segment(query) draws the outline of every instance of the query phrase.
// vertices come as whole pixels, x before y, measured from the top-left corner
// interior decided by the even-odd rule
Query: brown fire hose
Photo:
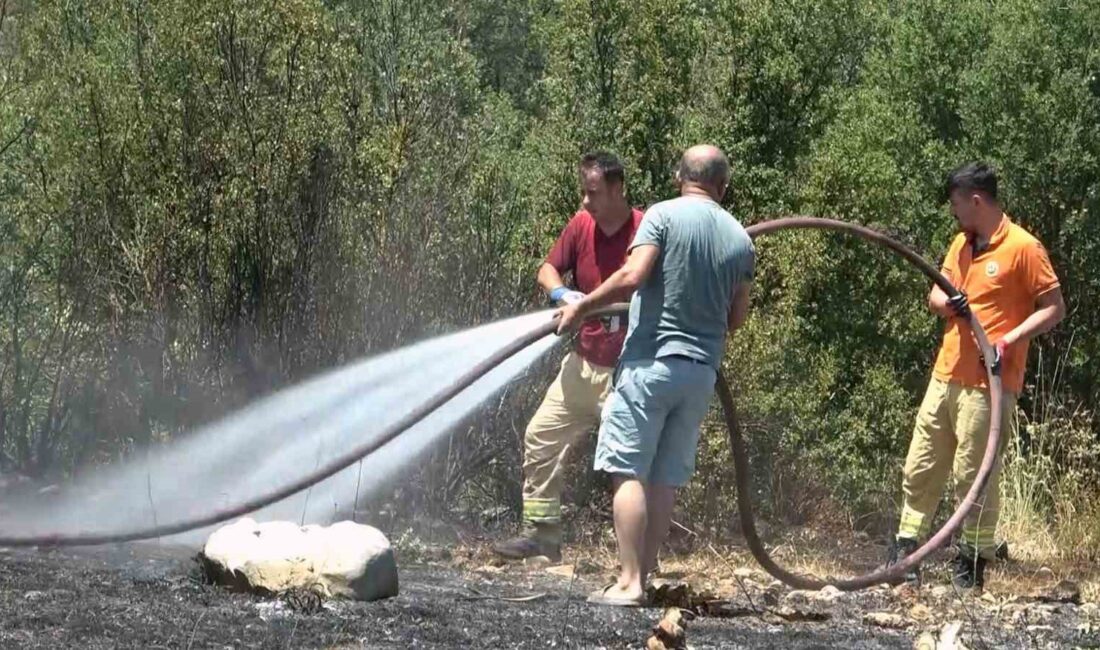
[[[770,556],[760,540],[756,531],[750,498],[751,492],[747,455],[736,416],[732,392],[723,376],[717,383],[717,391],[727,425],[735,468],[738,510],[743,534],[755,559],[772,575],[788,585],[802,589],[819,589],[827,585],[833,585],[841,590],[852,591],[878,584],[897,581],[939,547],[945,545],[959,528],[975,503],[981,500],[997,458],[1001,429],[1002,384],[999,369],[995,365],[995,354],[981,325],[971,312],[969,325],[979,347],[985,364],[991,400],[990,428],[984,456],[972,486],[944,526],[915,551],[894,565],[850,578],[830,578],[823,580],[795,574],[778,565]],[[760,223],[749,227],[748,232],[754,238],[781,230],[796,229],[819,229],[837,231],[858,236],[892,251],[908,261],[951,297],[959,292],[937,269],[907,247],[881,233],[859,225],[840,221],[810,217],[788,217]]]
[[[463,375],[450,386],[434,395],[404,417],[387,427],[371,441],[349,450],[305,477],[282,487],[208,514],[126,531],[14,536],[0,536],[0,546],[75,546],[125,542],[171,535],[224,522],[273,504],[336,474],[395,439],[513,355],[556,330],[556,321],[548,321],[505,346]],[[946,542],[959,527],[973,505],[980,499],[996,461],[1000,435],[1001,384],[999,374],[993,364],[994,353],[979,322],[971,315],[969,324],[984,358],[989,381],[992,416],[987,445],[981,466],[971,488],[944,526],[923,545],[905,559],[891,567],[853,578],[820,580],[791,573],[772,561],[756,532],[750,499],[751,492],[747,456],[736,416],[732,393],[724,377],[719,372],[717,390],[728,428],[735,469],[738,507],[742,528],[754,557],[773,576],[794,587],[816,589],[831,584],[843,590],[854,590],[897,579]],[[792,217],[760,223],[747,229],[753,238],[785,229],[824,229],[854,234],[897,253],[914,265],[951,296],[958,292],[943,275],[914,252],[883,234],[855,224],[811,217]],[[591,317],[623,313],[628,306],[619,303],[595,313]]]

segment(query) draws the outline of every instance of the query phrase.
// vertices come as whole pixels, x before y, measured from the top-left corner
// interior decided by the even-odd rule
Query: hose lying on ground
[[[974,504],[980,500],[996,461],[1000,435],[1000,405],[1002,397],[1000,378],[993,365],[994,353],[980,324],[972,314],[969,324],[985,360],[990,389],[992,414],[986,450],[973,485],[944,526],[917,550],[895,565],[853,578],[821,580],[795,574],[778,565],[766,551],[756,531],[750,498],[751,490],[747,455],[739,427],[732,393],[726,379],[719,373],[717,391],[728,429],[735,468],[738,508],[742,529],[754,558],[773,576],[793,587],[815,589],[831,584],[843,590],[854,590],[898,579],[948,540],[960,526]],[[328,478],[374,452],[412,427],[514,354],[556,331],[556,321],[548,321],[508,344],[464,374],[450,386],[434,395],[404,417],[387,427],[372,441],[351,449],[303,478],[277,489],[208,514],[126,531],[16,536],[0,536],[0,546],[80,546],[133,541],[171,535],[224,522],[270,505]],[[916,267],[950,296],[958,292],[939,271],[905,246],[876,231],[850,223],[810,217],[792,217],[760,223],[747,228],[753,238],[785,229],[825,229],[853,234],[897,253]],[[602,310],[591,317],[625,312],[627,306],[620,304]]]

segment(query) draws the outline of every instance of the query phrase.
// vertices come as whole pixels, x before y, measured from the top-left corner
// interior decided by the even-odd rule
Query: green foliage
[[[1100,184],[1100,10],[1094,1],[1026,0],[900,3],[849,0],[797,3],[774,0],[576,0],[289,2],[8,1],[0,12],[0,471],[65,472],[184,432],[260,394],[346,360],[537,306],[534,270],[578,203],[575,161],[588,148],[610,149],[625,158],[631,201],[642,206],[672,195],[671,173],[684,145],[709,140],[729,151],[735,169],[727,204],[745,223],[797,212],[857,221],[891,232],[931,260],[941,257],[955,229],[941,197],[944,172],[966,159],[987,158],[1000,167],[1008,211],[1049,245],[1071,306],[1071,319],[1039,344],[1035,377],[1057,377],[1057,401],[1092,414],[1100,349]],[[791,501],[819,487],[859,512],[890,507],[915,405],[925,385],[940,326],[923,308],[927,284],[888,255],[838,236],[794,232],[762,241],[753,317],[731,342],[726,371],[737,385],[757,486],[776,516],[801,512]],[[517,492],[518,434],[542,387],[535,380],[467,431],[425,473],[424,486],[407,488],[412,506],[435,498],[483,503]],[[701,477],[685,495],[692,513],[706,529],[723,529],[732,489],[723,430],[709,424],[700,450]],[[1035,384],[1021,399],[1024,410],[1041,421],[1052,388]],[[1047,445],[1032,452],[1056,464],[1068,451]],[[1098,431],[1090,414],[1074,420],[1074,431]],[[1079,490],[1096,489],[1094,477],[1081,475]]]

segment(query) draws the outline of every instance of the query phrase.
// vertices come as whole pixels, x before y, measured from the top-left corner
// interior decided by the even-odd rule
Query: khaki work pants
[[[610,388],[613,369],[592,364],[571,350],[563,360],[560,371],[548,390],[541,404],[526,428],[523,470],[524,478],[524,519],[532,523],[559,524],[561,517],[561,496],[564,467],[568,454],[584,435],[591,435],[599,426],[601,410]]]
[[[963,499],[975,479],[985,451],[990,421],[990,396],[987,389],[967,387],[932,378],[918,414],[903,474],[903,491],[904,503],[897,537],[919,539],[928,534],[948,476],[954,478],[956,499]],[[992,558],[995,546],[995,531],[999,515],[1000,497],[999,481],[1003,454],[1006,444],[1016,433],[1016,395],[1005,392],[1003,401],[1000,450],[983,499],[972,508],[962,527],[962,540],[987,558]]]

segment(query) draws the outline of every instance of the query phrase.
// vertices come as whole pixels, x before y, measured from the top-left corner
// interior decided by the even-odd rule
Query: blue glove
[[[564,286],[560,286],[549,292],[549,297],[552,302],[563,304],[574,304],[584,298],[585,294],[568,288]]]

